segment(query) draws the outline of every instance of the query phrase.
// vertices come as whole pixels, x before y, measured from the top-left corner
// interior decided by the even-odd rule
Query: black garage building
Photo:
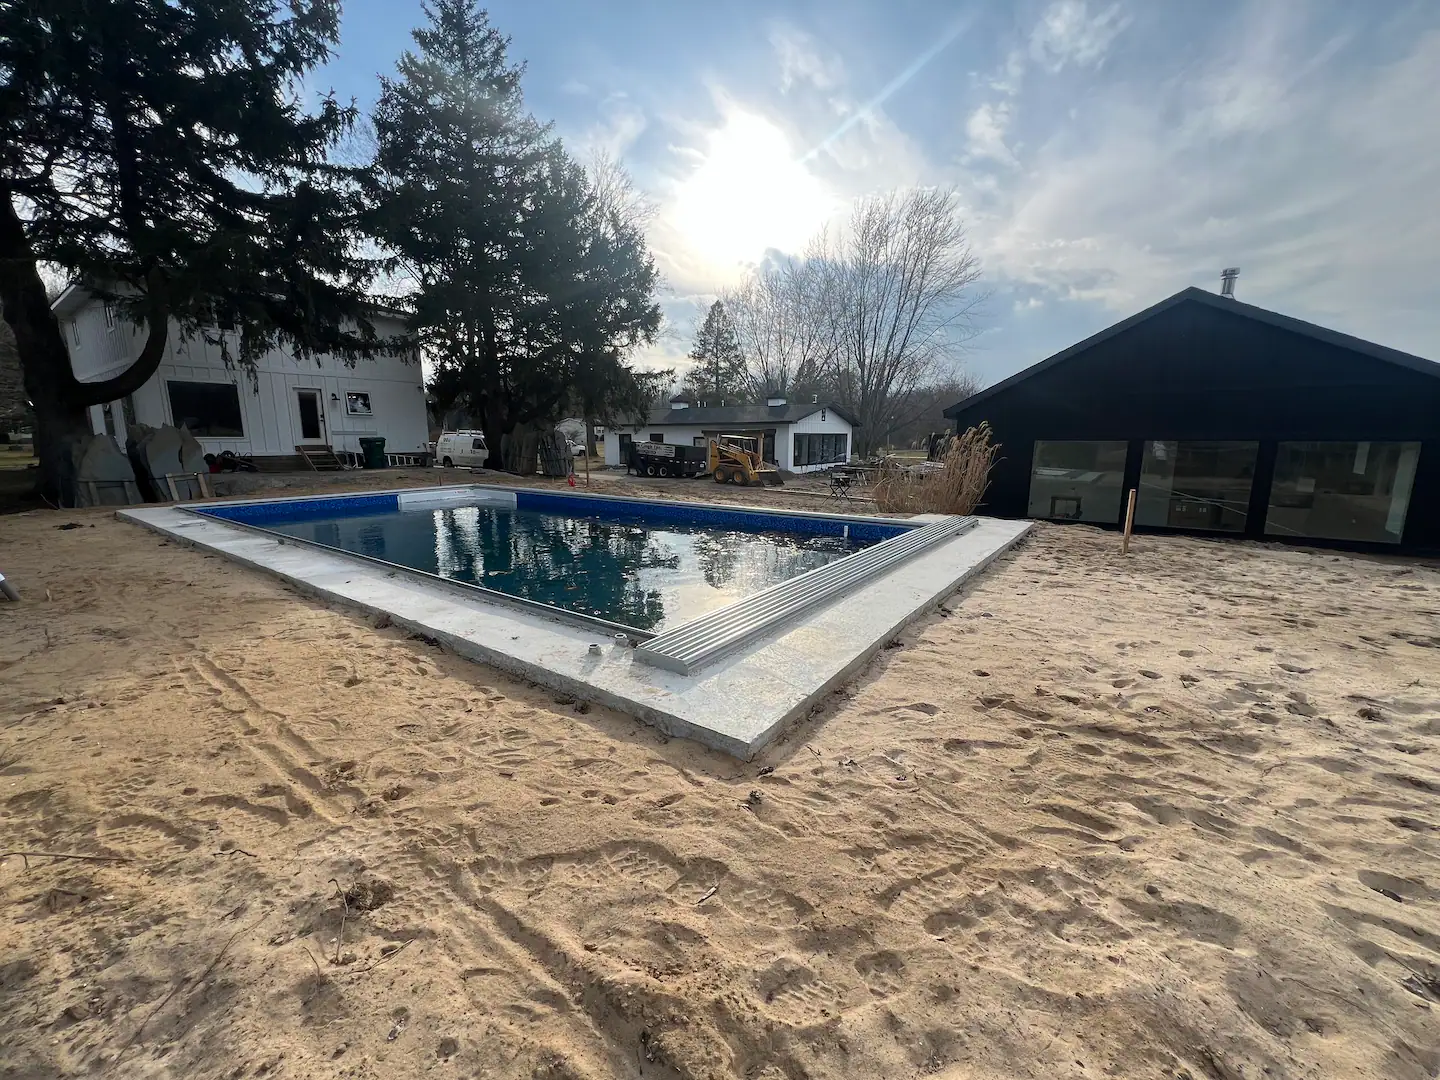
[[[987,420],[1001,447],[981,513],[1119,525],[1127,491],[1137,489],[1136,530],[1177,531],[1389,551],[1440,553],[1440,364],[1191,287],[949,408],[959,432]]]

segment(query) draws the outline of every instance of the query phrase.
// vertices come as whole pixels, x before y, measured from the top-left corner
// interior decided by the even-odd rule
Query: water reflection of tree
[[[605,618],[642,629],[651,629],[664,619],[664,607],[659,591],[642,589],[636,578],[641,568],[678,568],[680,558],[650,541],[647,530],[631,525],[482,508],[473,523],[457,521],[454,514],[437,515],[436,528],[448,534],[436,542],[449,553],[457,576],[508,594]]]
[[[844,541],[836,537],[800,537],[783,534],[765,534],[704,532],[695,537],[694,548],[700,569],[707,584],[720,590],[736,586],[746,592],[755,591],[814,569],[846,554]]]

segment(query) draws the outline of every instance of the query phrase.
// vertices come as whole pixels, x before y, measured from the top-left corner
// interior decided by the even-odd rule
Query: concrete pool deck
[[[586,628],[530,611],[488,602],[465,589],[309,545],[283,542],[280,538],[174,507],[123,509],[116,515],[185,544],[211,550],[279,577],[311,595],[368,613],[388,615],[397,626],[435,639],[459,655],[491,665],[566,694],[629,714],[671,735],[690,738],[746,760],[856,674],[902,628],[938,604],[1031,530],[1031,522],[981,518],[975,528],[930,548],[814,611],[801,621],[762,635],[692,676],[663,670],[636,660],[633,650]]]

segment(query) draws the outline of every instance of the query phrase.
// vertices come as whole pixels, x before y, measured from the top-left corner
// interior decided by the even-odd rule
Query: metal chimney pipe
[[[1221,296],[1235,299],[1235,283],[1241,270],[1237,267],[1230,267],[1222,270],[1222,279]]]

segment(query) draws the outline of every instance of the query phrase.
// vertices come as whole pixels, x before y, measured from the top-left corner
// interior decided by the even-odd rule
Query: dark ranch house
[[[944,413],[961,431],[988,420],[1001,447],[981,513],[1120,526],[1129,489],[1138,489],[1135,530],[1228,536],[1375,551],[1440,554],[1440,364],[1191,287],[953,406]]]

